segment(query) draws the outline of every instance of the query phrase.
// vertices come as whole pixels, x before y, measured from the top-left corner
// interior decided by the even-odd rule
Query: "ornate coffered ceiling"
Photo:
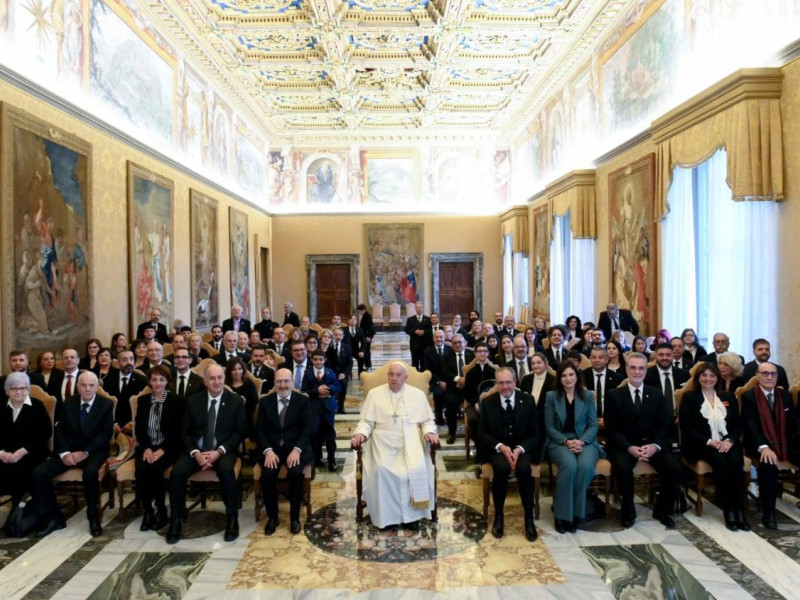
[[[579,61],[585,59],[604,28],[630,0],[152,0],[149,6],[154,16],[164,23],[194,62],[203,66],[215,82],[226,86],[275,144],[424,139],[502,139],[534,111],[545,90],[553,89]]]

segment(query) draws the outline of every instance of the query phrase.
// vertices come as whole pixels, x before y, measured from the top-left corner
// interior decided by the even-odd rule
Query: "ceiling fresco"
[[[292,143],[317,141],[363,141],[392,138],[393,134],[424,139],[444,135],[452,139],[499,139],[534,111],[532,100],[564,78],[565,65],[572,66],[587,55],[601,31],[629,1],[619,0],[161,0],[150,5],[156,15],[184,43],[184,50],[214,64],[226,74],[225,83],[263,124],[270,139]]]

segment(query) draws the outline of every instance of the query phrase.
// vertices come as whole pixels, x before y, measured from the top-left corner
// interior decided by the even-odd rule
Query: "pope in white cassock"
[[[439,444],[433,413],[424,391],[405,385],[408,375],[403,363],[392,363],[388,372],[388,383],[375,388],[368,393],[351,443],[354,448],[363,447],[363,493],[373,525],[382,528],[401,524],[414,531],[419,531],[419,519],[430,518],[435,504],[434,485],[434,467],[426,447],[426,441],[436,448]]]

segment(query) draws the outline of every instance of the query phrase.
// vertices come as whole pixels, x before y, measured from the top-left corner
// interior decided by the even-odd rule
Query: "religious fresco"
[[[210,161],[210,148],[207,124],[208,89],[201,77],[194,72],[184,61],[180,61],[179,66],[178,91],[178,131],[180,148],[189,162],[198,165],[208,165]]]
[[[294,158],[291,152],[273,151],[268,152],[268,191],[271,204],[276,205],[297,203],[297,170],[295,166]]]
[[[137,324],[147,320],[152,309],[160,309],[164,323],[173,323],[174,259],[174,185],[172,181],[128,161],[128,203],[130,292],[131,326],[134,330]]]
[[[92,332],[92,297],[90,291],[91,262],[89,209],[91,184],[91,146],[86,142],[10,106],[2,104],[2,195],[11,201],[2,203],[2,263],[11,267],[3,271],[2,330],[4,348],[19,348],[33,355],[44,349],[69,346],[82,347]]]
[[[406,204],[416,202],[419,198],[419,181],[418,158],[416,154],[402,151],[395,152],[389,151],[372,151],[366,150],[361,152],[362,171],[364,172],[364,193],[368,202],[379,204]]]
[[[219,323],[219,268],[218,241],[219,237],[218,220],[218,202],[197,190],[190,189],[191,223],[190,227],[192,267],[191,271],[192,287],[191,303],[193,308],[192,321],[193,328],[199,331],[209,331],[214,324]]]
[[[510,150],[499,150],[495,152],[493,170],[493,185],[495,202],[500,206],[508,204],[510,196],[510,182],[512,173],[511,154]]]
[[[636,321],[644,325],[646,330],[655,331],[657,324],[657,292],[654,206],[655,198],[655,155],[651,153],[643,158],[609,174],[608,190],[609,194],[609,252],[611,283],[611,300],[621,308],[631,310]]]
[[[435,186],[432,192],[432,197],[436,199],[437,203],[444,205],[462,204],[466,201],[471,201],[476,190],[480,189],[483,183],[481,177],[487,169],[475,168],[479,163],[477,149],[470,153],[464,152],[439,152],[433,155],[433,169]]]
[[[253,134],[240,124],[236,131],[235,160],[236,167],[235,180],[244,191],[257,196],[263,191],[264,181],[264,155],[253,140]]]
[[[346,199],[346,170],[344,156],[340,153],[317,153],[303,157],[301,169],[303,175],[301,179],[302,187],[301,196],[307,204],[324,204],[339,203]]]
[[[533,210],[531,219],[533,231],[533,250],[529,262],[532,269],[533,289],[532,316],[544,316],[549,323],[550,307],[550,224],[549,203],[544,203]]]
[[[229,240],[231,304],[237,304],[242,307],[244,318],[251,318],[251,307],[249,283],[249,242],[248,215],[231,207],[229,207]]]
[[[416,302],[424,297],[422,292],[423,224],[364,224],[364,232],[369,304],[381,303],[385,305],[396,303],[403,305]]]

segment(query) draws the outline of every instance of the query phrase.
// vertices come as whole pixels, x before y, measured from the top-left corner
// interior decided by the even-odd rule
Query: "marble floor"
[[[288,503],[281,502],[281,522],[275,536],[263,535],[263,521],[256,523],[252,490],[245,482],[245,498],[240,514],[241,537],[231,544],[223,541],[224,520],[221,503],[212,499],[205,510],[193,509],[184,528],[185,538],[173,546],[167,545],[162,532],[139,532],[141,514],[133,507],[123,519],[118,508],[105,511],[103,537],[91,538],[83,509],[75,512],[67,498],[68,527],[43,539],[0,537],[0,599],[147,599],[364,598],[463,598],[658,599],[800,599],[800,510],[794,497],[785,493],[779,504],[778,531],[761,528],[759,514],[751,511],[752,533],[727,531],[709,488],[703,517],[690,511],[676,517],[676,529],[668,530],[650,517],[651,510],[641,500],[635,527],[623,531],[613,506],[607,518],[583,523],[574,535],[554,532],[550,495],[544,480],[538,541],[529,544],[523,536],[521,507],[512,490],[506,508],[506,536],[495,540],[482,516],[482,488],[472,461],[465,458],[463,437],[438,452],[438,521],[424,521],[420,532],[376,530],[367,517],[358,524],[355,513],[355,458],[347,442],[363,398],[356,382],[350,389],[346,414],[337,417],[338,473],[318,472],[312,484],[312,515],[297,536],[288,532]],[[373,363],[405,354],[402,336],[384,333],[383,350]],[[6,505],[0,508],[0,518],[5,519]]]

